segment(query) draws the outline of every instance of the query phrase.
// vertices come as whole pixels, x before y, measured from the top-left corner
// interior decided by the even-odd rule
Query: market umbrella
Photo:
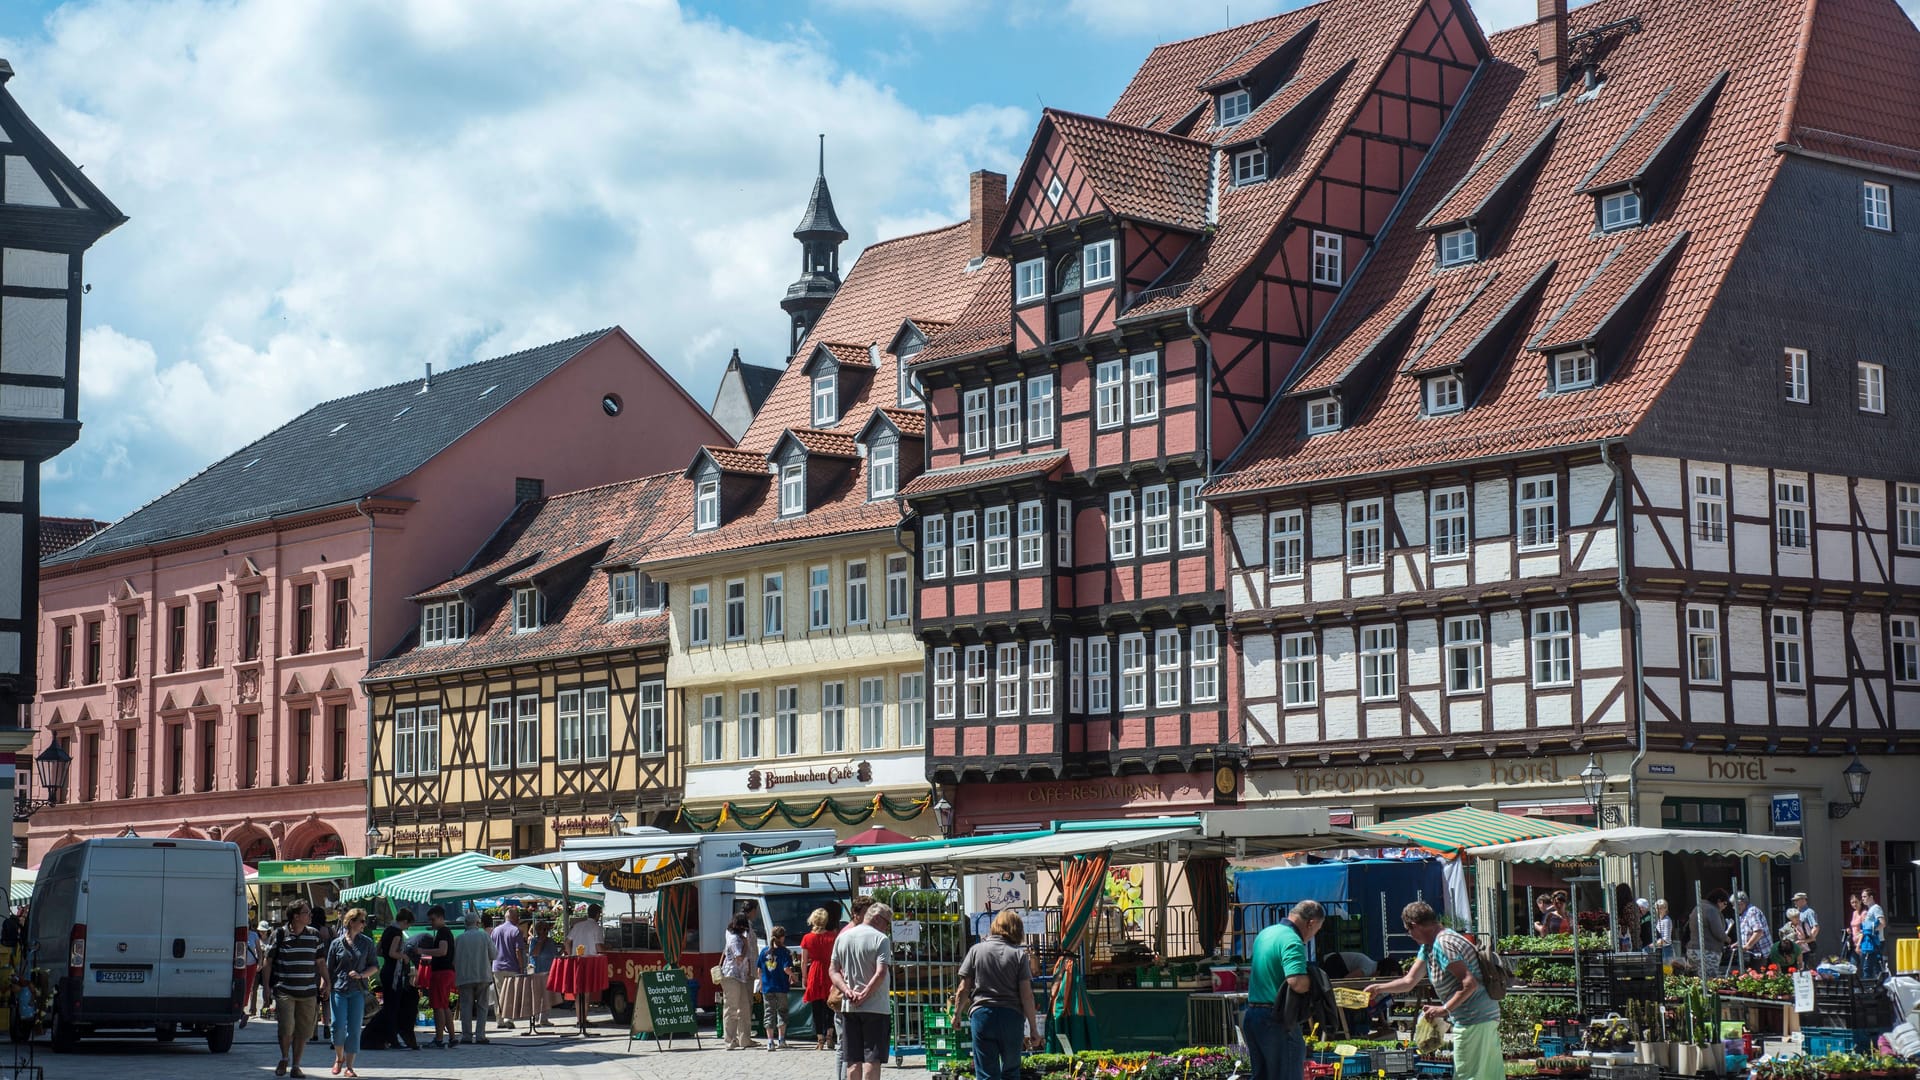
[[[1079,956],[1085,932],[1103,894],[1110,853],[1102,849],[1089,854],[1076,854],[1066,857],[1061,864],[1060,884],[1062,896],[1060,943],[1062,955],[1055,968],[1053,1015],[1056,1031],[1065,1036],[1070,1045],[1084,1047],[1092,1045],[1092,1011]]]
[[[1489,811],[1469,806],[1364,826],[1360,830],[1387,838],[1409,839],[1416,846],[1446,855],[1454,855],[1464,850],[1517,841],[1592,832],[1589,828],[1537,816],[1526,816]]]
[[[553,872],[521,865],[494,872],[486,867],[498,861],[478,852],[466,852],[444,858],[412,870],[379,879],[373,883],[343,890],[340,900],[350,903],[381,897],[395,904],[423,905],[458,902],[486,897],[513,896],[565,897],[568,892]],[[603,894],[595,890],[571,890],[574,899],[603,900]]]
[[[915,839],[883,826],[874,826],[836,842],[833,846],[836,851],[844,851],[852,848],[882,845],[915,843]]]

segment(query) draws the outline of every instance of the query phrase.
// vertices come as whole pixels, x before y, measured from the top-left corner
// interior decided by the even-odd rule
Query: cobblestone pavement
[[[708,1034],[702,1034],[703,1050],[684,1037],[662,1050],[643,1040],[628,1045],[625,1033],[603,1019],[591,1037],[530,1037],[506,1031],[489,1032],[489,1045],[463,1045],[454,1050],[372,1051],[361,1053],[356,1068],[362,1077],[419,1080],[777,1080],[833,1080],[832,1054],[805,1047],[770,1053],[763,1050],[728,1051]],[[279,1056],[274,1025],[255,1021],[238,1033],[232,1050],[227,1055],[210,1055],[203,1039],[182,1038],[165,1046],[151,1039],[102,1039],[85,1042],[76,1054],[54,1054],[43,1040],[34,1044],[32,1062],[43,1070],[45,1080],[215,1080],[219,1078],[272,1078]],[[333,1052],[325,1043],[310,1043],[302,1065],[308,1078],[329,1080]],[[889,1064],[884,1073],[888,1080],[913,1080],[927,1076],[921,1059],[913,1056],[901,1069]],[[15,1080],[6,1067],[15,1060],[15,1047],[0,1041],[0,1080]]]

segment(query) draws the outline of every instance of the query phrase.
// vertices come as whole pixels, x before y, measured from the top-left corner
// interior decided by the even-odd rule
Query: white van
[[[51,852],[40,866],[29,913],[29,939],[37,953],[35,963],[55,975],[55,998],[49,1023],[55,1051],[73,1050],[81,1038],[94,1032],[148,1030],[168,1042],[182,1029],[204,1034],[211,1052],[229,1051],[243,1010],[248,914],[240,850],[230,842],[129,838],[92,839]]]

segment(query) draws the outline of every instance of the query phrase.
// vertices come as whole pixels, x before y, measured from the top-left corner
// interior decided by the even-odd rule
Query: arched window
[[[1080,251],[1077,249],[1062,257],[1056,264],[1054,293],[1060,293],[1078,291],[1082,285],[1082,264]]]

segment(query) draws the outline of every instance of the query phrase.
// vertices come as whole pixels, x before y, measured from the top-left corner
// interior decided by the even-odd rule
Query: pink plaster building
[[[247,862],[364,854],[368,804],[366,704],[359,684],[369,665],[409,639],[420,615],[406,598],[467,561],[519,501],[673,468],[726,433],[624,331],[616,328],[330,401],[227,457],[124,519],[43,564],[35,750],[59,740],[73,759],[67,799],[30,819],[29,863],[76,839],[124,834],[225,838],[241,844]]]

